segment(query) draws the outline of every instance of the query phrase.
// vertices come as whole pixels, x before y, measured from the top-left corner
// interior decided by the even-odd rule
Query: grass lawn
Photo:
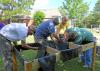
[[[63,63],[64,62],[60,62],[58,64],[57,62],[56,71],[91,71],[91,70],[87,68],[83,68],[82,65],[84,64],[80,63],[77,62],[78,58],[76,58],[71,60],[70,60]],[[96,71],[99,71],[100,69],[100,57],[97,57],[96,64]]]

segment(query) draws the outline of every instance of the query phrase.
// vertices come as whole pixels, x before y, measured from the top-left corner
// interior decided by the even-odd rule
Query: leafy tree
[[[95,18],[93,13],[90,13],[89,15],[85,17],[83,21],[84,25],[88,26],[86,27],[91,27],[91,25],[95,24]]]
[[[96,4],[95,3],[94,12],[93,10],[95,20],[95,24],[100,24],[100,0],[98,0]]]
[[[33,16],[34,22],[36,23],[36,27],[37,26],[42,22],[45,17],[45,14],[41,11],[36,11]]]
[[[23,15],[31,13],[30,12],[30,10],[32,6],[33,5],[35,0],[0,0],[0,9],[3,10],[3,16],[2,14],[3,18],[9,18],[14,15],[21,14]]]
[[[100,12],[95,12],[94,15],[95,20],[95,24],[99,25],[100,23]]]
[[[59,9],[60,13],[64,15],[66,15],[66,13],[69,17],[71,19],[75,18],[79,21],[81,21],[88,11],[88,4],[84,3],[83,0],[64,0],[63,4]]]
[[[100,12],[100,0],[97,0],[97,3],[95,4],[94,11],[96,12]]]
[[[58,8],[62,16],[65,16],[66,14],[66,8],[65,10],[62,6]]]
[[[97,3],[96,3],[94,8],[92,12],[93,13],[91,13],[86,17],[85,18],[83,21],[85,22],[85,25],[86,23],[89,28],[91,24],[92,25],[100,25],[100,0],[97,0]]]

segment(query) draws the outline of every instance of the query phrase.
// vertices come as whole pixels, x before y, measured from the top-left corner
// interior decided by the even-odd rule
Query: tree
[[[68,15],[70,19],[76,18],[78,21],[81,21],[88,11],[88,5],[87,4],[82,1],[84,0],[64,0],[63,4],[59,9],[60,13],[62,13],[64,15]]]
[[[3,10],[3,16],[2,14],[3,18],[9,18],[14,15],[21,14],[23,15],[31,13],[30,12],[31,6],[33,5],[35,0],[0,0],[0,9]]]
[[[100,25],[100,0],[98,0],[96,4],[95,5],[93,13],[94,13],[95,23],[96,24]]]
[[[65,10],[62,6],[58,8],[62,16],[65,16],[66,14],[66,8]]]
[[[97,12],[95,11],[100,12],[100,0],[97,0],[97,3],[95,4],[94,11]]]
[[[34,21],[37,27],[41,22],[42,22],[45,17],[45,14],[41,11],[36,11],[33,16]]]
[[[95,24],[95,18],[93,13],[90,13],[89,15],[84,18],[83,22],[87,27],[91,27],[91,25]]]

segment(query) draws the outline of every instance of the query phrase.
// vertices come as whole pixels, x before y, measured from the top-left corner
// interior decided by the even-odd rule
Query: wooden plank
[[[72,43],[74,42],[69,42],[69,48],[72,49],[70,48],[82,47],[83,49],[81,50],[85,51],[89,49],[94,47],[94,42],[89,43],[84,45],[79,45]]]
[[[46,52],[52,54],[57,53],[60,51],[51,47],[48,47],[46,51],[48,51]]]
[[[74,44],[73,42],[69,42],[68,45],[70,46],[68,46],[70,49],[73,48]]]
[[[82,51],[85,51],[91,48],[94,48],[94,42],[89,43],[84,45],[81,45],[82,49]]]
[[[17,61],[16,56],[14,52],[12,52],[12,56],[13,62],[13,71],[18,71],[17,68]]]
[[[80,47],[81,45],[74,44],[73,42],[72,42],[67,43],[69,44],[69,49]]]
[[[38,60],[39,59],[34,59],[34,61],[32,63],[33,67],[32,65],[33,69],[33,71],[38,71],[38,69],[40,66]]]
[[[95,71],[96,67],[96,42],[94,42],[94,45],[92,58],[92,71]]]
[[[57,53],[55,53],[56,57],[56,62],[60,61],[60,51]]]
[[[30,62],[24,61],[24,67],[25,71],[32,71],[32,62]]]

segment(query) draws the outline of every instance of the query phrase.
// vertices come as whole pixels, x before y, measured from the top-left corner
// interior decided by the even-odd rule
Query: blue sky
[[[34,4],[33,9],[48,9],[57,8],[63,4],[61,3],[65,0],[36,0]],[[94,7],[97,0],[84,0],[84,2],[86,2],[91,5],[89,6],[90,10],[93,10],[93,6]]]

